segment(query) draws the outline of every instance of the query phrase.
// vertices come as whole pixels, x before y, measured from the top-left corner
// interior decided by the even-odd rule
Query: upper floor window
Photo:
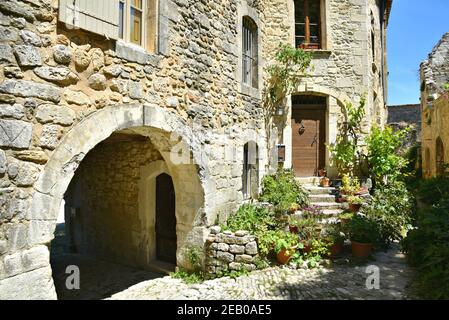
[[[157,11],[157,0],[119,0],[119,38],[123,40],[143,47],[149,51],[154,52],[156,47]]]
[[[322,47],[321,39],[322,35],[321,24],[321,6],[320,4],[321,0],[295,0],[295,39],[297,48],[310,49],[321,49]]]
[[[252,87],[257,88],[258,86],[258,32],[256,23],[249,17],[245,16],[243,19],[243,31],[242,70],[242,79],[245,84]]]

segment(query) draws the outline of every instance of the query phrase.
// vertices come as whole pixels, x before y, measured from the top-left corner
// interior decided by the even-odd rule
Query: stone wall
[[[421,110],[422,132],[422,160],[423,174],[425,178],[433,177],[437,174],[436,155],[436,142],[439,137],[443,142],[445,154],[444,157],[446,163],[449,158],[448,147],[449,141],[447,131],[447,121],[449,120],[447,110],[448,106],[447,97],[447,91],[445,94],[444,85],[449,83],[449,31],[442,38],[434,48],[425,61],[421,65],[420,73],[421,79]]]
[[[412,127],[412,131],[408,140],[408,144],[411,145],[417,142],[421,142],[421,106],[418,104],[414,105],[406,105],[388,106],[388,119],[387,123],[395,129],[397,130],[406,128],[407,127]]]
[[[183,265],[183,247],[190,243],[203,246],[208,234],[207,228],[218,219],[222,221],[239,206],[242,200],[243,145],[251,140],[258,143],[261,157],[259,178],[263,177],[267,164],[265,133],[259,97],[245,95],[238,90],[237,73],[239,43],[236,32],[240,27],[236,11],[239,1],[215,2],[211,1],[160,0],[160,18],[164,21],[160,31],[162,47],[158,53],[151,54],[133,46],[84,31],[71,29],[58,22],[58,0],[12,0],[0,2],[0,202],[1,209],[0,242],[0,297],[54,298],[49,263],[31,270],[21,263],[14,273],[3,273],[5,263],[14,255],[26,256],[29,251],[51,243],[61,200],[77,168],[92,148],[118,130],[139,127],[144,134],[151,127],[157,146],[174,180],[179,208],[178,264]],[[170,149],[179,148],[179,137],[195,162],[188,165],[170,162]],[[28,283],[18,294],[14,288],[20,283]]]
[[[385,23],[381,24],[384,17],[377,1],[329,0],[322,0],[321,4],[325,12],[326,22],[323,28],[324,49],[313,51],[312,69],[308,71],[308,76],[297,89],[295,94],[315,94],[329,96],[326,120],[326,144],[334,143],[338,131],[337,124],[342,116],[341,105],[350,102],[357,105],[362,96],[366,96],[366,116],[363,122],[364,131],[368,132],[373,123],[385,125],[387,118],[385,90],[386,84],[383,79],[387,73],[386,62],[383,58],[386,51],[383,41],[386,27]],[[272,60],[279,42],[294,44],[294,1],[277,0],[263,1],[264,5],[263,12],[265,19],[265,32],[266,40],[263,44],[265,58],[268,65]],[[278,142],[286,144],[286,167],[291,167],[291,134],[291,111],[287,115],[287,127],[284,131],[283,141]],[[331,168],[330,155],[326,152],[326,164],[329,174],[335,175],[335,168]],[[371,29],[375,34],[375,55],[373,60],[371,38]],[[374,26],[371,22],[371,12],[373,13]]]
[[[205,271],[207,278],[214,278],[228,272],[245,270],[252,271],[256,269],[254,262],[255,257],[258,255],[258,248],[255,236],[249,235],[248,231],[238,231],[234,233],[229,231],[221,232],[220,227],[211,227],[211,234],[207,240],[206,252]]]
[[[449,122],[449,95],[444,93],[441,97],[434,101],[432,107],[427,109],[423,112],[422,135],[422,162],[423,174],[425,178],[435,177],[437,174],[437,148],[436,150],[437,143],[437,139],[440,138],[443,144],[444,150],[443,155],[445,164],[449,163],[449,130],[447,130],[447,125]]]

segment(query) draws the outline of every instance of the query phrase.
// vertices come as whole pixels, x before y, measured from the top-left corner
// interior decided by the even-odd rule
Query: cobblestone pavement
[[[201,300],[214,299],[247,300],[256,299],[260,300],[269,299],[370,299],[408,299],[412,298],[406,293],[408,281],[411,275],[411,271],[406,264],[405,256],[399,252],[398,245],[394,245],[389,251],[376,253],[371,261],[357,266],[343,258],[338,261],[331,266],[312,269],[301,269],[295,270],[287,268],[275,267],[254,272],[248,275],[233,279],[228,277],[207,281],[201,284],[187,285],[182,280],[165,277],[140,283],[112,296],[111,299],[197,299]],[[366,281],[369,275],[366,268],[371,265],[379,267],[380,273],[380,289],[367,290]]]

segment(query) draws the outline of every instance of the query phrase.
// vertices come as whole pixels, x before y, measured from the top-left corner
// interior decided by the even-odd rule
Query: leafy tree
[[[388,180],[395,180],[404,173],[401,170],[407,166],[408,162],[404,157],[399,154],[399,150],[402,145],[404,140],[408,133],[408,129],[406,129],[394,132],[392,128],[388,126],[381,130],[378,126],[373,126],[370,134],[365,141],[368,149],[368,159],[370,170],[376,184],[384,185],[388,183]]]

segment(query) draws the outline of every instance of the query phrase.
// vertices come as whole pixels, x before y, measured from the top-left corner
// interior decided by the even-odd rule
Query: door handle
[[[317,144],[317,135],[315,135],[313,140],[311,144],[313,146],[316,142]]]

